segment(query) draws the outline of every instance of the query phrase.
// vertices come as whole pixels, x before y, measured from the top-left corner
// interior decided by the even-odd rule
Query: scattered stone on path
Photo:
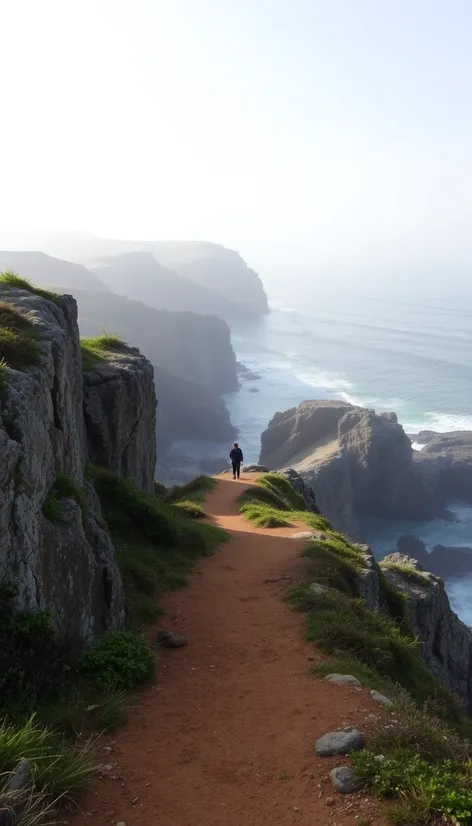
[[[347,754],[355,750],[362,749],[364,745],[364,740],[362,735],[356,728],[347,728],[341,731],[329,732],[317,740],[315,746],[315,751],[318,756],[330,756],[340,754]]]
[[[315,534],[313,532],[307,531],[302,531],[294,534],[292,534],[290,538],[300,540],[310,540],[315,538]]]
[[[177,648],[184,647],[189,643],[185,636],[166,629],[161,629],[157,632],[156,641],[158,646],[166,648]]]
[[[19,761],[19,762],[13,771],[7,784],[6,789],[7,792],[14,792],[19,791],[27,787],[30,782],[31,776],[31,770],[29,761],[24,758]]]
[[[352,675],[335,673],[326,675],[325,679],[330,682],[339,685],[350,685],[358,687],[362,686],[361,682],[357,678]]]
[[[266,466],[255,464],[250,464],[248,465],[244,465],[242,468],[242,472],[252,473],[257,472],[266,473],[270,472],[268,468]]]
[[[360,784],[355,774],[355,772],[351,766],[341,766],[333,769],[330,773],[330,779],[333,786],[336,790],[342,794],[351,794],[359,788]]]
[[[329,589],[328,587],[323,585],[315,582],[311,584],[310,583],[308,591],[309,590],[316,595],[320,596],[326,593]]]
[[[391,708],[394,704],[392,700],[388,697],[375,690],[371,690],[371,695],[375,701],[387,708]]]

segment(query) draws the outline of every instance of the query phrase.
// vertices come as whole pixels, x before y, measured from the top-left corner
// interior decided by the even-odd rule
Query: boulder
[[[29,784],[31,780],[31,767],[29,762],[26,758],[22,758],[11,774],[7,782],[6,789],[7,792],[17,792],[26,788]]]
[[[160,629],[157,634],[156,638],[157,646],[165,648],[180,648],[188,645],[188,641],[186,637],[182,635],[167,629]]]
[[[364,745],[364,739],[361,733],[355,728],[347,728],[342,731],[329,732],[317,740],[315,746],[315,751],[318,756],[328,756],[344,754],[348,754],[352,751],[362,749]]]
[[[352,675],[344,674],[333,673],[326,676],[325,679],[331,683],[339,685],[345,685],[350,686],[361,687],[362,683],[358,679]]]
[[[392,708],[394,704],[392,700],[385,695],[375,690],[371,690],[371,695],[374,700],[381,705],[387,708]]]
[[[330,779],[335,790],[342,794],[351,794],[360,788],[360,783],[356,776],[354,769],[350,766],[341,766],[333,769],[330,773]]]

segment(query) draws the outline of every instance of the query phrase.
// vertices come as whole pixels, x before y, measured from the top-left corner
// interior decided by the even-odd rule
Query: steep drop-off
[[[18,589],[17,607],[28,611],[47,610],[53,614],[57,630],[62,634],[94,637],[109,628],[121,628],[124,619],[122,586],[112,543],[102,524],[98,500],[85,478],[87,451],[83,412],[82,368],[75,299],[69,296],[48,300],[24,290],[0,288],[0,327],[15,326],[27,340],[3,335],[0,348],[3,359],[0,404],[0,580],[14,581]],[[7,364],[21,362],[21,369],[14,369]],[[13,349],[8,343],[13,338]]]

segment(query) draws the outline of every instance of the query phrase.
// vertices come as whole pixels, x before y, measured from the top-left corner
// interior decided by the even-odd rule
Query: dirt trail
[[[122,822],[129,826],[290,826],[345,826],[372,815],[372,804],[362,797],[346,798],[334,794],[327,778],[330,769],[345,762],[344,758],[322,760],[313,755],[314,740],[328,731],[352,724],[363,727],[369,714],[379,714],[367,691],[331,685],[306,674],[316,655],[303,641],[302,618],[280,599],[287,575],[293,572],[302,543],[289,537],[298,529],[257,530],[237,514],[236,497],[257,477],[248,474],[238,482],[219,476],[216,489],[207,497],[206,508],[216,523],[231,532],[231,540],[214,556],[201,562],[188,587],[166,599],[167,626],[188,635],[188,648],[163,652],[156,684],[142,692],[138,707],[131,712],[127,725],[105,744],[104,762],[110,764],[109,776],[93,782],[83,813],[72,818],[75,825],[112,826]],[[381,823],[375,814],[372,823]]]

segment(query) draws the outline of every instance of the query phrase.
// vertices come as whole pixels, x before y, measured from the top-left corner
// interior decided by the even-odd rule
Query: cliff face
[[[422,572],[421,566],[414,560],[397,553],[386,557],[380,565],[393,587],[405,597],[405,616],[411,634],[420,641],[420,654],[424,662],[441,683],[465,701],[470,709],[472,705],[472,632],[459,619],[452,610],[442,580],[429,573]],[[408,574],[408,569],[417,574]]]
[[[472,431],[459,431],[450,433],[423,432],[418,435],[418,440],[426,446],[419,452],[415,450],[414,457],[415,464],[419,472],[434,492],[439,503],[446,506],[448,502],[460,500],[472,503]]]
[[[240,307],[247,313],[261,315],[269,312],[267,299],[261,279],[255,271],[249,267],[237,252],[216,244],[206,242],[170,241],[161,241],[151,244],[154,254],[157,259],[179,273],[188,277],[202,286],[224,297]]]
[[[83,414],[82,374],[76,303],[71,296],[60,296],[54,303],[25,291],[0,289],[0,299],[27,313],[35,331],[39,334],[42,353],[39,365],[21,371],[5,367],[0,397],[0,580],[13,581],[18,587],[18,608],[34,611],[47,610],[52,611],[59,633],[94,636],[109,628],[120,628],[124,620],[122,587],[112,544],[102,525],[99,503],[84,476],[87,451]]]
[[[106,363],[97,365],[95,369],[84,374],[84,395],[83,402],[88,454],[91,461],[117,472],[132,480],[137,487],[152,493],[154,484],[156,459],[156,398],[152,365],[135,349],[127,348],[124,352],[110,354]]]
[[[303,403],[296,408],[275,415],[262,435],[261,463],[274,469],[292,466],[314,488],[318,505],[335,527],[353,537],[359,536],[357,517],[362,514],[392,518],[428,518],[435,514],[436,499],[424,475],[420,473],[414,461],[410,441],[397,421],[395,414],[380,414],[338,401],[314,401]]]

